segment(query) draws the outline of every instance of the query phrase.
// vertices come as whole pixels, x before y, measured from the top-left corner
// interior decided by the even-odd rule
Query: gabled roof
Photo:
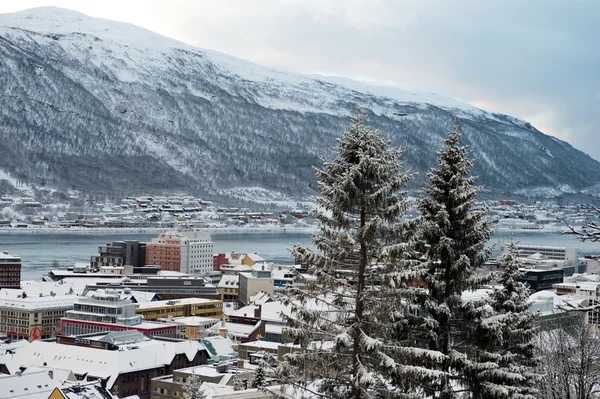
[[[108,378],[107,388],[111,389],[119,374],[124,373],[160,367],[171,363],[177,354],[184,354],[190,362],[199,352],[206,349],[201,342],[188,340],[182,341],[173,341],[153,339],[132,344],[120,346],[118,350],[105,350],[88,347],[60,345],[54,341],[44,341],[38,340],[19,350],[19,355],[0,355],[0,364],[5,364],[12,375],[21,367],[29,367],[33,365],[54,367],[73,371],[77,375],[85,375],[100,378]]]
[[[64,370],[57,370],[36,368],[35,370],[27,371],[22,373],[10,375],[0,375],[0,399],[20,397],[24,397],[28,399],[48,399],[51,393],[57,386],[61,385],[69,379],[75,380],[74,375],[68,371]]]

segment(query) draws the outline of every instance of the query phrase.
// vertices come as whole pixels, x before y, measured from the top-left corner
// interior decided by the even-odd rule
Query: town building
[[[272,296],[274,291],[274,281],[271,275],[271,271],[266,268],[265,264],[259,264],[252,267],[252,273],[245,272],[239,273],[239,279],[238,300],[244,307],[250,303],[250,298],[260,292],[264,292],[270,296]]]
[[[135,267],[140,267],[145,265],[146,255],[146,243],[133,240],[129,240],[125,241],[119,241],[108,243],[98,247],[98,255],[91,257],[91,267],[94,269],[98,269],[102,266],[120,266],[129,265]]]
[[[220,322],[220,320],[212,317],[189,316],[187,317],[173,317],[159,318],[158,322],[173,324],[177,326],[177,334],[176,338],[196,340],[206,337],[206,330]]]
[[[86,296],[80,297],[79,301],[75,303],[72,310],[67,311],[65,316],[61,321],[61,334],[66,335],[77,335],[110,331],[136,330],[149,337],[176,337],[176,326],[172,324],[144,322],[142,315],[136,313],[136,304],[129,297],[127,292],[121,292],[114,290],[90,291]]]
[[[146,245],[146,264],[160,265],[162,270],[179,271],[184,273],[197,274],[206,274],[213,270],[213,245],[209,233],[197,232],[169,232],[161,234]]]
[[[154,378],[151,383],[153,398],[160,399],[168,399],[172,397],[183,397],[186,384],[190,377],[194,374],[203,383],[209,383],[227,386],[233,386],[234,377],[239,379],[243,384],[247,388],[251,386],[253,372],[249,370],[237,367],[237,361],[230,362],[222,362],[212,365],[203,365],[174,371],[172,375],[163,376]],[[243,394],[239,391],[238,394]]]
[[[514,246],[520,257],[525,258],[538,253],[545,256],[547,258],[553,260],[562,260],[567,261],[574,265],[578,256],[578,249],[573,247],[563,247],[517,244]],[[504,247],[505,254],[508,250],[508,245]]]
[[[239,274],[224,274],[221,279],[218,285],[219,292],[221,296],[221,300],[224,302],[232,302],[238,300],[239,282]]]
[[[67,311],[73,309],[73,305],[79,300],[78,296],[70,294],[58,295],[52,292],[49,296],[27,296],[18,298],[0,299],[0,334],[12,339],[26,339],[30,341],[54,337],[59,330],[61,317],[64,317]]]
[[[142,399],[151,399],[151,378],[171,374],[178,369],[207,364],[209,355],[203,344],[197,341],[160,338],[149,338],[136,331],[121,331],[99,334],[68,337],[60,336],[53,340],[39,340],[19,349],[18,356],[8,354],[0,355],[0,362],[12,376],[21,370],[36,366],[48,366],[72,371],[76,378],[81,381],[85,380],[89,381],[98,380],[110,391],[118,391],[117,396],[121,398],[137,395]]]
[[[114,278],[102,279],[95,278],[86,284],[88,291],[109,288],[122,289],[129,288],[136,291],[147,291],[152,292],[164,299],[197,298],[220,299],[220,295],[217,287],[211,284],[207,283],[203,277],[186,275],[161,275],[157,276],[147,276],[143,279],[139,279],[133,276],[122,277],[118,279]]]
[[[229,259],[225,253],[221,253],[217,254],[213,254],[213,271],[220,271],[220,269],[221,265],[229,263]]]
[[[209,317],[219,319],[222,317],[223,309],[223,302],[220,300],[216,300],[200,298],[182,298],[184,299],[155,301],[151,302],[137,304],[136,313],[144,318],[144,320],[157,320],[160,318],[173,317],[185,317],[192,316]]]
[[[42,399],[115,399],[116,397],[100,382],[96,380],[91,382],[76,382],[68,381],[61,385],[56,387],[52,392],[50,396]],[[135,399],[140,398],[136,395],[132,395],[129,399]]]
[[[5,288],[20,288],[21,270],[21,257],[11,255],[6,252],[0,252],[0,289]]]

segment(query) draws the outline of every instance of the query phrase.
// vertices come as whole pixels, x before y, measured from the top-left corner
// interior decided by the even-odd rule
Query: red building
[[[213,257],[213,271],[220,271],[221,265],[230,263],[229,262],[229,260],[226,254],[222,253],[218,254],[214,254]]]
[[[10,255],[6,252],[0,252],[0,288],[20,288],[21,264],[21,258],[19,257]]]

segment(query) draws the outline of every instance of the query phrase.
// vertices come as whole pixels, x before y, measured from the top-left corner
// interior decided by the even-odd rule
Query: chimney
[[[219,331],[219,335],[223,337],[227,337],[227,329],[225,328],[220,328]]]
[[[48,370],[48,374],[51,379],[53,379],[53,370]]]
[[[237,367],[240,368],[244,368],[244,360],[242,359],[238,359],[237,362]]]
[[[263,306],[259,304],[254,310],[254,317],[260,319],[261,317],[262,307]]]

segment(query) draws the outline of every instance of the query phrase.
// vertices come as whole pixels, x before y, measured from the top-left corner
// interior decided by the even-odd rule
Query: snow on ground
[[[217,190],[217,192],[220,196],[229,197],[266,205],[271,204],[279,207],[292,209],[299,206],[304,207],[313,207],[315,206],[314,202],[301,199],[296,199],[290,198],[286,195],[280,192],[259,187],[235,187],[237,188],[221,189]]]
[[[89,36],[89,48],[77,49],[97,65],[109,69],[120,79],[127,82],[138,81],[152,75],[152,69],[166,69],[162,55],[167,54],[195,61],[200,58],[212,68],[233,75],[237,82],[229,82],[226,86],[235,93],[237,84],[260,86],[268,96],[253,98],[262,105],[272,108],[296,110],[300,112],[317,112],[340,113],[338,98],[360,98],[362,103],[371,103],[374,96],[382,96],[391,100],[384,105],[372,104],[381,113],[390,113],[399,103],[420,106],[427,104],[451,110],[464,117],[484,117],[506,123],[506,119],[499,120],[494,114],[483,111],[473,106],[439,94],[386,86],[377,86],[346,78],[292,73],[254,64],[248,61],[215,51],[201,49],[130,24],[98,18],[93,18],[79,12],[52,7],[41,7],[18,12],[0,15],[0,33],[29,35],[35,32],[49,36],[47,40],[54,40],[53,36],[62,35],[58,43],[65,48],[81,44],[81,35]],[[202,88],[191,85],[187,88],[192,92],[201,92]],[[219,79],[219,74],[212,73],[211,79]],[[126,60],[125,64],[110,60]],[[526,123],[513,118],[516,124]]]
[[[11,186],[17,190],[21,191],[25,196],[29,196],[33,195],[33,188],[28,184],[20,181],[4,170],[0,169],[0,181],[4,181],[8,182]]]

